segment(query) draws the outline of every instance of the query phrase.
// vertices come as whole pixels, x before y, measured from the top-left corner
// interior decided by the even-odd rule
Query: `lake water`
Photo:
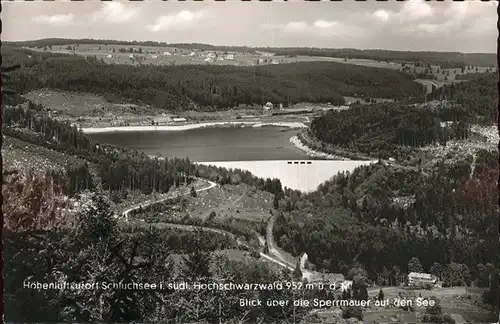
[[[277,127],[246,127],[242,128],[204,128],[181,131],[94,133],[86,134],[96,142],[131,148],[145,153],[149,155],[160,155],[164,157],[188,157],[195,162],[229,168],[236,168],[248,171],[259,177],[266,178],[277,178],[281,180],[283,186],[303,191],[310,191],[315,190],[317,186],[342,171],[353,171],[356,167],[370,163],[369,161],[348,161],[312,160],[303,152],[294,147],[289,141],[290,137],[296,135],[298,129],[285,129]]]
[[[99,143],[103,143],[134,149],[150,155],[160,155],[166,157],[188,157],[193,161],[234,161],[310,159],[305,153],[297,149],[289,142],[289,138],[296,134],[298,129],[271,127],[251,127],[203,128],[180,131],[150,132],[132,132],[98,133],[87,134],[90,138]]]

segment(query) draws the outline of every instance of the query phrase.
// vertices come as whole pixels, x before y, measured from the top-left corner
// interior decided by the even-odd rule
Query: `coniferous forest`
[[[42,88],[89,92],[101,95],[112,101],[126,100],[140,102],[171,111],[179,111],[191,109],[215,110],[236,107],[243,105],[261,105],[267,102],[281,103],[285,106],[301,102],[333,103],[337,105],[345,103],[343,96],[375,97],[399,100],[408,99],[419,101],[424,99],[422,86],[412,81],[411,76],[391,70],[372,68],[325,62],[310,62],[254,67],[216,66],[136,66],[107,64],[91,57],[85,58],[73,55],[41,53],[13,48],[6,50],[4,56],[7,62],[21,60],[25,65],[21,70],[12,74],[10,83],[15,91],[26,91]],[[27,59],[28,53],[33,59]]]

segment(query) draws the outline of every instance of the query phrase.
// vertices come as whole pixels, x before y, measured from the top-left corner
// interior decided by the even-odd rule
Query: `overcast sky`
[[[476,1],[454,2],[425,2],[418,0],[410,0],[405,2],[390,1],[386,3],[372,1],[362,2],[346,1],[334,3],[330,2],[227,2],[125,2],[121,1],[105,2],[88,1],[82,2],[2,2],[2,40],[30,40],[44,38],[81,38],[164,41],[171,43],[188,43],[195,42],[222,45],[321,47],[342,48],[480,52],[496,53],[497,39],[497,1],[483,2]]]

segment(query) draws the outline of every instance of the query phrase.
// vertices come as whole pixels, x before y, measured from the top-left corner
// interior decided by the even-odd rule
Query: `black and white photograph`
[[[496,323],[500,322],[498,67],[498,1],[346,1],[339,2],[277,1],[270,2],[240,1],[2,1],[2,120],[1,124],[4,314],[5,323],[210,323],[227,324]]]

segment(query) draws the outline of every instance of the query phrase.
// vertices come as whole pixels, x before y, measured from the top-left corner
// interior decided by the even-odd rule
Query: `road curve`
[[[287,266],[287,268],[294,270],[296,265],[291,263],[287,261],[280,251],[280,250],[276,245],[274,241],[273,230],[274,225],[278,215],[275,212],[269,220],[266,231],[266,242],[267,240],[269,254],[271,254],[276,259]],[[301,267],[301,271],[302,273],[303,279],[308,279],[309,281],[312,277],[313,273]]]
[[[122,217],[128,222],[128,219],[129,213],[142,207],[146,207],[154,204],[163,202],[167,200],[175,198],[178,196],[184,196],[190,193],[190,191],[189,191],[182,194],[173,195],[169,195],[159,200],[152,200],[146,201],[140,204],[127,209],[121,213]],[[198,179],[204,181],[209,183],[210,184],[206,187],[201,188],[196,190],[196,192],[200,192],[208,190],[218,186],[218,184],[209,180],[203,179]]]
[[[246,243],[242,242],[231,232],[220,229],[209,227],[190,225],[186,225],[171,223],[155,223],[155,226],[174,228],[181,230],[198,230],[218,233],[224,235],[228,236],[236,240],[236,242],[240,245],[250,248]],[[169,199],[175,198],[179,196],[184,196],[190,194],[190,191],[184,193],[169,195],[159,200],[150,200],[124,210],[120,215],[126,222],[130,222],[128,217],[131,212],[140,208],[163,202]],[[294,266],[287,263],[276,249],[277,254],[281,257],[279,259],[265,254],[261,252],[259,253],[261,257],[278,265],[291,271],[294,271]],[[196,189],[196,192],[206,191],[219,186],[218,184],[210,180],[198,178],[198,179],[209,183],[207,186],[202,188]],[[152,224],[145,223],[145,225],[150,225]],[[259,235],[259,241],[261,238]]]

